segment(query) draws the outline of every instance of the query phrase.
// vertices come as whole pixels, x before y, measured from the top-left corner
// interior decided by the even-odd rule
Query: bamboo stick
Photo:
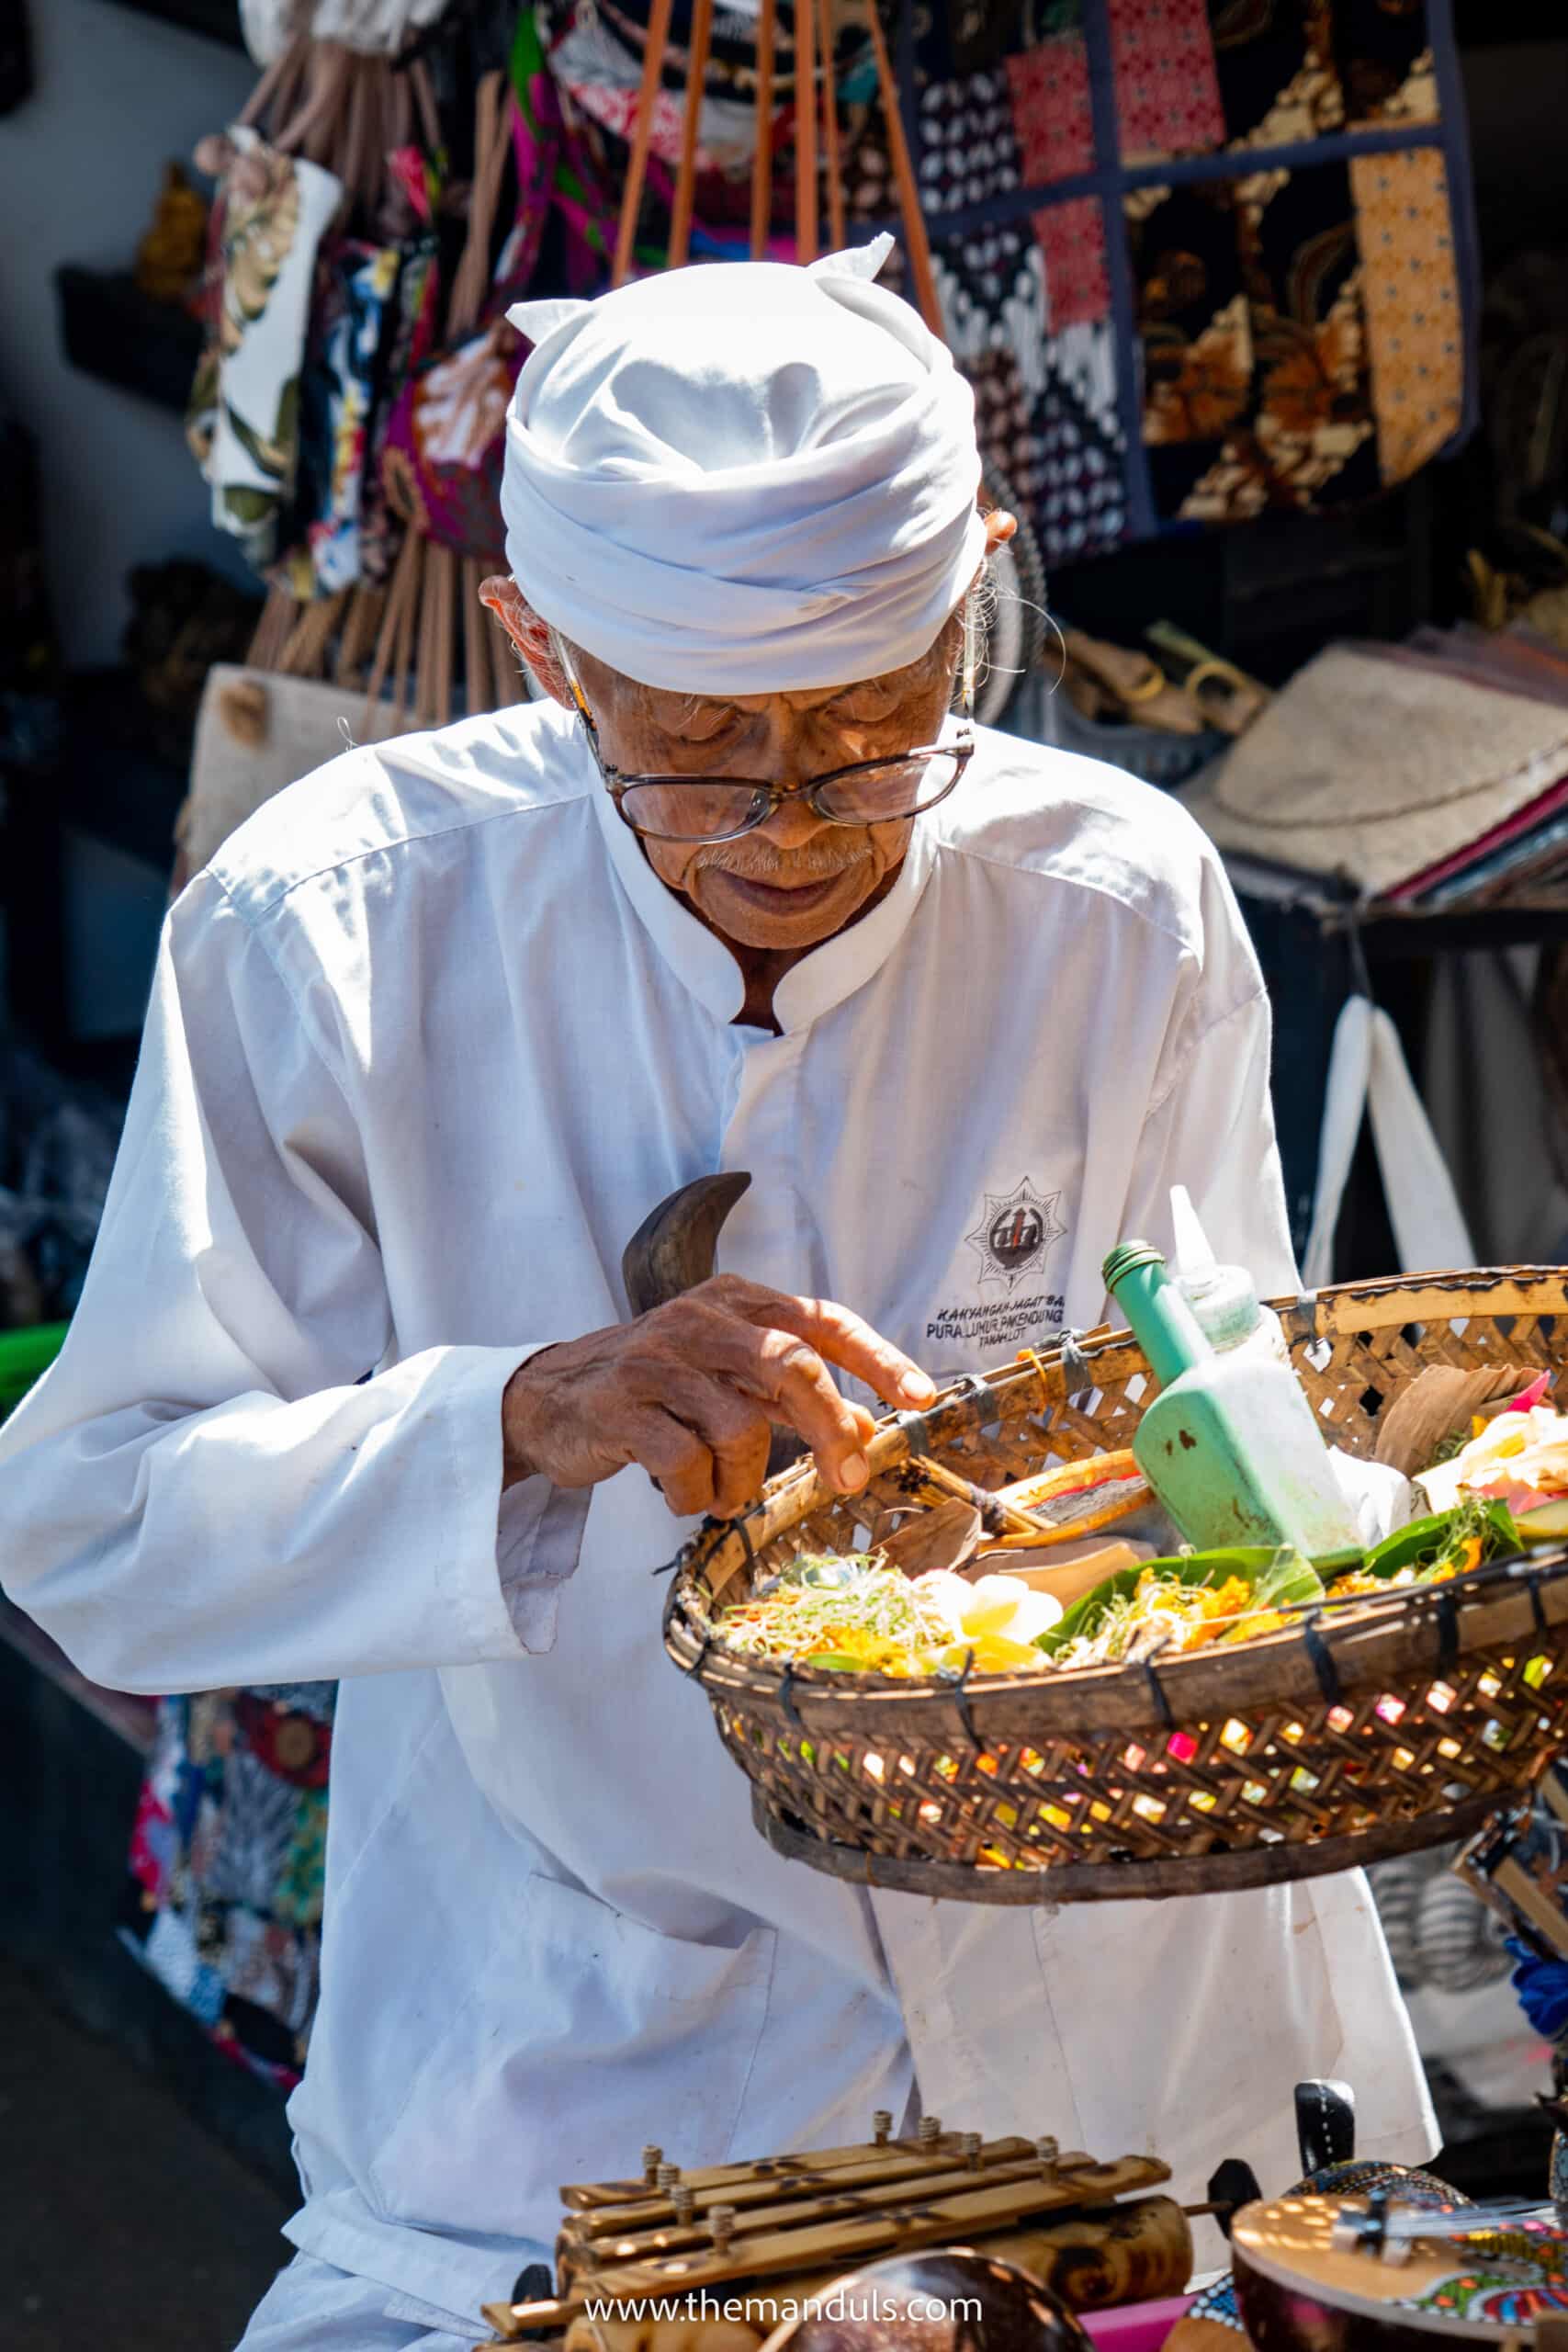
[[[493,707],[490,684],[490,648],[487,633],[491,616],[478,597],[482,573],[479,559],[469,556],[463,558],[462,571],[466,690],[469,716]]]
[[[805,266],[817,258],[818,244],[818,212],[814,0],[795,0],[795,51],[796,245],[796,260]]]
[[[296,609],[294,599],[286,588],[275,584],[270,589],[254,633],[247,650],[246,661],[249,666],[263,669],[273,669],[293,627]]]
[[[713,0],[694,0],[681,153],[672,209],[668,254],[668,267],[681,267],[688,262],[694,198],[697,146],[705,76],[711,42]]]
[[[456,619],[456,590],[458,559],[449,548],[437,549],[434,687],[435,724],[445,727],[451,718],[453,646]]]
[[[447,549],[428,542],[424,551],[423,593],[420,601],[415,668],[414,720],[419,727],[433,725],[435,719],[436,645],[439,616],[439,572]]]
[[[842,251],[846,242],[845,207],[840,174],[840,133],[835,68],[836,39],[836,0],[818,0],[822,76],[822,120],[826,157],[827,188],[831,251]]]
[[[403,705],[408,639],[412,637],[412,611],[416,604],[423,540],[412,526],[406,533],[387,595],[367,691],[366,733],[368,737],[376,724],[375,711],[394,662],[400,663],[398,689],[393,707],[395,718],[400,722]]]
[[[671,12],[671,0],[653,0],[646,38],[643,74],[624,189],[611,279],[613,288],[623,285],[630,274],[637,218],[640,211],[655,105],[660,85]]]
[[[393,700],[393,731],[400,731],[405,725],[412,678],[416,620],[421,611],[421,591],[426,543],[420,532],[410,531],[408,544],[411,555],[407,593],[402,608],[399,615],[393,657],[395,689]]]
[[[764,258],[771,232],[773,184],[773,124],[776,19],[776,0],[761,0],[758,36],[756,144],[753,156],[750,248],[751,260]]]
[[[876,0],[868,0],[866,14],[874,51],[889,148],[918,302],[923,319],[933,334],[943,336],[942,310],[920,201],[904,129],[897,89]]]
[[[862,2214],[911,2212],[930,2198],[967,2193],[982,2183],[988,2188],[1018,2187],[1020,2212],[1030,2209],[1045,2169],[1034,2154],[1010,2163],[968,2166],[950,2152],[929,2173],[859,2184],[851,2198],[842,2178],[818,2187],[816,2193],[780,2199],[775,2182],[773,2201],[754,2205],[743,2195],[713,2194],[690,2223],[682,2224],[672,2214],[669,2222],[649,2220],[633,2229],[612,2233],[604,2215],[569,2221],[562,2238],[577,2260],[592,2270],[709,2246],[712,2236],[705,2215],[711,2205],[732,2206],[740,2222],[733,2239],[739,2253],[754,2235],[843,2218],[847,2205]],[[1070,2179],[1073,2165],[1056,2159],[1048,2169]]]
[[[352,591],[340,640],[334,676],[339,684],[351,684],[373,655],[386,600],[385,591],[359,582]]]
[[[881,2149],[865,2145],[758,2164],[718,2167],[682,2175],[681,2186],[690,2189],[700,2211],[714,2204],[729,2204],[740,2209],[791,2199],[808,2199],[890,2183],[926,2183],[952,2169],[957,2158],[952,2140],[927,2148],[909,2142],[895,2142]],[[568,2206],[567,2233],[592,2238],[622,2234],[674,2218],[674,2206],[668,2194],[650,2190],[642,2198],[633,2197],[628,2184],[615,2202],[575,2204],[576,2199],[598,2197],[599,2189],[573,2188],[562,2193]],[[1007,2136],[981,2147],[981,2164],[1004,2175],[1008,2167],[1038,2162],[1033,2142]],[[614,2198],[616,2184],[603,2186]]]

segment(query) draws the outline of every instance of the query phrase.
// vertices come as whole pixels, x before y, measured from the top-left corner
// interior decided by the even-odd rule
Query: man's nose
[[[759,831],[777,850],[787,852],[802,848],[826,829],[826,821],[812,809],[804,797],[792,795],[778,805]]]

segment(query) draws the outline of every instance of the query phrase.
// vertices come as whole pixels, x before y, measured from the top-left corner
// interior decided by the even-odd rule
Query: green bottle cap
[[[1119,1245],[1110,1252],[1103,1262],[1102,1277],[1107,1292],[1113,1295],[1118,1283],[1130,1272],[1147,1265],[1165,1266],[1164,1254],[1145,1240],[1133,1239]]]

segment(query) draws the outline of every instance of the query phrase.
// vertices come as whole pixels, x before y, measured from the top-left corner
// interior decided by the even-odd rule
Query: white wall
[[[188,161],[196,141],[236,114],[257,77],[245,54],[105,0],[30,0],[36,87],[30,100],[0,122],[0,398],[35,435],[39,446],[47,555],[57,625],[73,664],[114,662],[129,610],[123,582],[132,563],[176,555],[199,556],[240,581],[249,577],[232,548],[207,522],[207,491],[186,447],[178,415],[68,368],[62,354],[53,273],[62,262],[127,268],[152,212],[166,160]]]

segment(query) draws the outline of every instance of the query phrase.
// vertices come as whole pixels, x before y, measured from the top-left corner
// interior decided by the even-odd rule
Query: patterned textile
[[[312,478],[315,511],[304,519],[310,572],[302,593],[330,594],[353,585],[362,571],[359,536],[369,431],[379,382],[383,345],[389,332],[401,258],[400,247],[343,239],[322,256],[312,334],[317,348],[303,375],[300,411],[301,470]]]
[[[500,496],[506,412],[528,347],[501,318],[432,358],[413,374],[393,410],[382,458],[382,482],[396,509],[412,521],[427,538],[495,570],[505,568]]]
[[[985,453],[1032,505],[1047,560],[1076,558],[1167,529],[1246,520],[1270,507],[1321,508],[1372,497],[1459,445],[1474,422],[1475,245],[1450,0],[1010,0],[993,8],[953,1],[897,12],[906,104],[949,336],[979,396]],[[859,167],[847,181],[856,216],[871,218],[877,176]]]
[[[235,2062],[288,2090],[299,2079],[316,1997],[323,1886],[328,1777],[335,1685],[298,1684],[162,1701],[155,1745],[135,1822],[121,1933],[129,1947]]]
[[[319,246],[343,192],[335,176],[305,159],[281,154],[247,128],[237,125],[229,135],[235,156],[212,212],[212,262],[207,278],[209,342],[191,390],[186,420],[187,437],[212,490],[212,523],[241,539],[249,561],[263,570],[278,555],[298,467],[300,380]]]

